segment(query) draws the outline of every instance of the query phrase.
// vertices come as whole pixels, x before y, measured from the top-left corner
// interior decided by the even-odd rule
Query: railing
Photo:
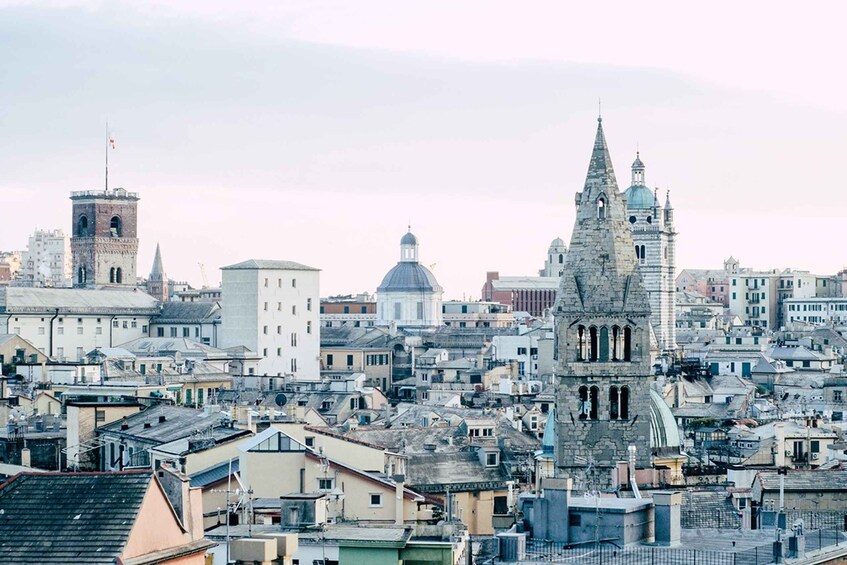
[[[741,551],[717,551],[694,549],[638,546],[621,548],[611,544],[576,546],[542,540],[528,540],[526,546],[526,555],[518,562],[523,564],[546,563],[565,563],[593,565],[679,565],[686,564],[709,565],[766,565],[773,562],[773,551],[770,545],[757,546]]]

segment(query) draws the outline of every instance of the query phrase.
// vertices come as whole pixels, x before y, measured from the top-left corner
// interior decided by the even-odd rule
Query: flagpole
[[[106,136],[107,144],[106,142],[105,167],[105,191],[108,192],[108,165],[109,143],[109,132],[108,121],[106,121]]]

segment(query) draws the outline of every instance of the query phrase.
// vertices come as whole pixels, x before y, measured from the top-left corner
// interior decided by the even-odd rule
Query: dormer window
[[[606,204],[605,199],[601,197],[597,202],[597,209],[598,219],[603,220],[606,218]]]

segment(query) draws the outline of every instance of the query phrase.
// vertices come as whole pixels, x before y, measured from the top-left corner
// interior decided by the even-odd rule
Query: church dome
[[[550,245],[550,249],[566,247],[564,242],[561,238],[557,237],[552,241]]]
[[[418,243],[417,238],[409,230],[401,239],[400,245],[417,245]]]
[[[652,191],[644,185],[633,185],[628,188],[624,194],[627,200],[627,209],[646,209],[653,208],[655,201],[655,197]]]
[[[653,450],[673,450],[678,451],[681,446],[681,441],[678,427],[672,412],[663,399],[655,390],[650,389],[650,413],[651,417],[650,430],[650,445]]]
[[[377,289],[377,293],[394,292],[430,292],[442,290],[431,271],[417,262],[409,262],[401,261],[386,274],[381,284]],[[415,238],[410,233],[406,235]]]

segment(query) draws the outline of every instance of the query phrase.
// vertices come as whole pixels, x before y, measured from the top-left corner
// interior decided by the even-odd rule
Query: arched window
[[[645,245],[641,245],[640,248],[640,253],[639,255],[641,264],[644,264],[646,257],[646,250]]]
[[[577,331],[577,361],[583,361],[586,359],[585,352],[586,339],[585,332],[585,326],[579,325]]]
[[[619,342],[621,338],[621,334],[619,326],[612,326],[612,361],[619,361],[620,350],[620,346]]]
[[[80,266],[78,270],[78,284],[85,284],[86,282],[86,270],[84,266]]]
[[[115,283],[116,281],[116,270],[114,267],[110,268],[110,275],[109,279],[110,283]]]
[[[112,216],[110,223],[110,233],[112,237],[122,237],[122,222],[120,216]]]
[[[640,252],[640,247],[639,245],[635,245],[635,250],[636,258],[640,260],[641,257]]]
[[[590,338],[590,354],[589,361],[593,362],[597,361],[598,357],[598,341],[597,328],[592,326],[589,330]]]
[[[83,237],[87,236],[88,230],[88,220],[85,215],[81,215],[78,221],[77,232],[77,236]]]
[[[624,361],[631,361],[632,332],[631,328],[627,325],[624,329],[623,357]]]
[[[598,420],[598,410],[599,390],[597,386],[592,386],[590,389],[590,394],[589,398],[590,402],[589,418],[592,420]]]
[[[623,386],[620,390],[619,411],[619,415],[620,419],[627,420],[629,419],[628,409],[629,399],[629,391],[628,386]]]
[[[619,390],[617,386],[610,387],[609,395],[610,415],[610,419],[614,420],[618,419],[619,413]]]
[[[122,278],[122,269],[117,267],[116,271],[115,282],[119,284],[123,283]]]
[[[559,257],[559,264],[563,264],[563,258],[564,258],[563,254],[559,254],[558,259]]]
[[[609,360],[609,332],[607,327],[603,326],[600,330],[599,345],[599,359],[601,362]]]
[[[591,409],[590,404],[588,397],[588,388],[585,386],[581,386],[579,390],[578,418],[581,420],[586,420]]]
[[[597,201],[597,207],[598,219],[603,220],[606,218],[606,204],[605,199],[601,197]]]

